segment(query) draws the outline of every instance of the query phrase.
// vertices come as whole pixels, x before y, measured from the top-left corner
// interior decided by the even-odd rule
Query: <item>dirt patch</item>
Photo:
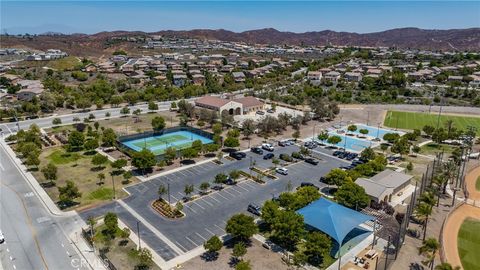
[[[286,264],[282,260],[282,254],[263,248],[260,242],[252,239],[251,246],[247,248],[247,253],[244,257],[244,260],[250,261],[252,269],[273,270],[287,270],[288,268]],[[182,269],[189,270],[217,270],[234,269],[233,265],[229,264],[231,258],[232,248],[228,247],[223,247],[219,252],[219,257],[214,261],[206,261],[199,256],[189,261],[182,265]]]

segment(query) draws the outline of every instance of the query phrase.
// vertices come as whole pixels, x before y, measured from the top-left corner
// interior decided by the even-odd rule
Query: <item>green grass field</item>
[[[480,221],[473,219],[466,219],[461,226],[458,236],[458,250],[460,258],[462,263],[463,269],[468,270],[472,270],[479,269],[480,263],[480,256],[478,256],[480,248]]]
[[[476,181],[476,190],[479,191],[480,191],[480,176],[479,176]]]
[[[438,114],[421,113],[411,112],[388,111],[385,118],[384,122],[384,126],[388,127],[413,130],[414,129],[422,129],[426,125],[430,125],[436,127],[438,119]],[[467,126],[473,126],[477,128],[477,134],[480,134],[480,117],[468,117],[448,115],[440,115],[440,125],[444,127],[447,120],[454,120],[454,127],[455,127],[461,130],[466,130]]]

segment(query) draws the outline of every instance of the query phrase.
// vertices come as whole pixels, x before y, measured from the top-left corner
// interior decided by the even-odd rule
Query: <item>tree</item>
[[[344,171],[338,168],[334,168],[326,175],[325,176],[324,181],[326,184],[340,186],[344,184],[344,183],[348,181],[352,181],[352,180],[346,171]]]
[[[125,106],[126,107],[123,107],[120,111],[121,114],[125,116],[129,114],[130,112],[130,111],[129,107]]]
[[[104,183],[105,179],[105,174],[103,173],[99,173],[97,176],[98,180],[97,184],[100,185]]]
[[[347,130],[351,132],[355,132],[357,130],[357,126],[355,125],[349,125],[347,128]]]
[[[126,241],[125,243],[129,242],[127,240],[129,237],[131,233],[130,229],[127,227],[126,227],[120,231],[120,237],[124,240],[122,241]]]
[[[235,266],[235,270],[251,270],[251,268],[250,261],[242,261],[238,262]]]
[[[295,251],[293,255],[293,265],[299,268],[303,266],[307,263],[308,258],[304,253],[300,251]]]
[[[266,224],[270,229],[273,223],[274,223],[279,211],[279,207],[277,203],[276,203],[271,200],[267,200],[264,204],[261,210],[261,217],[265,224]]]
[[[232,235],[232,237],[236,238],[243,241],[247,240],[257,232],[258,230],[253,217],[242,214],[236,214],[229,219],[226,225],[226,232]]]
[[[227,147],[232,148],[239,147],[240,145],[238,138],[232,137],[230,137],[230,136],[226,138],[224,142],[224,146]]]
[[[423,234],[423,239],[425,239],[426,235],[426,231],[428,224],[428,220],[431,214],[432,214],[432,207],[434,207],[430,204],[425,202],[422,202],[418,204],[414,211],[416,218],[420,220],[422,222],[423,226],[424,236]]]
[[[62,187],[58,187],[59,197],[60,202],[65,203],[63,204],[68,204],[72,203],[74,199],[81,197],[81,193],[79,191],[77,186],[72,181],[68,180],[67,179],[66,184],[66,185]]]
[[[146,248],[142,248],[138,251],[137,255],[138,263],[137,267],[134,268],[139,269],[148,269],[150,265],[152,265],[153,262],[153,258],[151,253],[149,249]]]
[[[126,159],[123,159],[121,158],[116,160],[111,164],[112,168],[113,168],[117,170],[120,170],[128,164],[126,163],[128,163]]]
[[[99,168],[100,167],[104,164],[108,162],[108,158],[105,156],[101,154],[96,154],[96,155],[92,157],[91,163]]]
[[[329,136],[328,132],[324,131],[320,133],[317,138],[322,141],[324,141],[328,139],[329,137]]]
[[[89,152],[94,150],[99,147],[99,144],[97,139],[89,139],[85,142],[84,146],[85,150],[87,150]]]
[[[278,211],[271,226],[272,230],[272,238],[284,247],[290,250],[294,250],[296,245],[301,239],[301,238],[304,233],[304,223],[303,216],[293,211],[285,211],[281,210],[283,211]]]
[[[32,154],[28,154],[26,161],[25,160],[26,165],[31,166],[35,166],[37,169],[40,162],[39,155],[36,153],[30,153]]]
[[[213,123],[212,129],[213,133],[217,135],[221,134],[222,132],[222,125],[219,123],[215,123],[214,125]]]
[[[409,162],[406,167],[406,168],[409,172],[413,170],[414,167],[412,162]]]
[[[383,139],[389,143],[391,144],[398,140],[400,138],[399,134],[395,133],[386,133],[385,135],[384,133]]]
[[[295,140],[296,142],[300,137],[301,135],[299,130],[297,130],[293,132],[292,135],[292,136]]]
[[[201,152],[203,148],[203,144],[201,140],[196,140],[192,142],[191,148],[192,148],[198,152]]]
[[[170,110],[176,110],[177,109],[177,105],[175,101],[172,101],[170,106]]]
[[[73,131],[69,134],[68,141],[69,150],[73,151],[77,151],[83,147],[85,138],[84,139],[84,134],[78,131]]]
[[[123,176],[124,180],[123,182],[124,184],[128,184],[130,181],[129,179],[133,177],[133,175],[131,171],[127,171],[125,172],[124,172],[122,176]]]
[[[199,188],[200,188],[201,191],[205,193],[210,187],[210,184],[208,182],[204,182],[202,183],[201,183]]]
[[[194,158],[198,156],[198,152],[197,150],[190,147],[190,148],[183,149],[181,152],[181,156],[186,159],[190,159]]]
[[[227,135],[227,137],[239,138],[240,134],[240,131],[239,130],[234,128],[235,129],[232,129],[228,130]]]
[[[112,128],[108,128],[103,131],[102,140],[103,146],[108,147],[112,147],[116,144],[117,136],[113,130]]]
[[[429,125],[425,125],[422,130],[423,130],[423,131],[427,136],[431,136],[435,130],[435,128],[434,127]]]
[[[222,248],[223,244],[219,237],[215,235],[208,240],[204,243],[204,248],[210,253],[215,254]]]
[[[369,161],[374,159],[376,155],[375,154],[374,150],[370,147],[363,149],[360,155],[360,159],[363,161]]]
[[[62,122],[60,118],[55,118],[52,120],[52,124],[55,125],[60,125]]]
[[[237,261],[241,261],[243,256],[247,253],[247,251],[246,246],[244,242],[239,242],[235,244],[232,250],[232,255],[235,259]]]
[[[161,201],[164,199],[161,197],[167,193],[167,189],[164,184],[160,184],[157,191],[159,198],[160,202]]]
[[[220,173],[215,176],[214,183],[221,185],[225,183],[226,183],[228,177],[226,177],[228,176],[222,173]]]
[[[305,245],[305,250],[304,252],[308,259],[308,262],[313,265],[319,265],[323,262],[323,257],[329,252],[332,246],[332,242],[325,234],[318,232],[312,232],[307,235]]]
[[[150,101],[148,104],[148,110],[153,111],[159,110],[158,109],[159,107],[158,106],[154,101]]]
[[[335,145],[341,142],[342,140],[340,136],[334,135],[329,137],[328,136],[327,142],[330,144]]]
[[[366,193],[364,188],[358,185],[352,181],[347,181],[342,185],[341,185],[335,194],[335,198],[338,203],[350,208],[357,210],[368,206],[370,201],[370,197]]]
[[[189,198],[190,194],[193,193],[194,190],[194,186],[192,185],[186,184],[184,188],[184,192],[187,198]]]
[[[167,162],[167,163],[171,163],[171,161],[175,159],[177,154],[177,153],[176,149],[172,147],[168,147],[165,151],[164,153],[164,157]]]
[[[435,130],[431,136],[433,141],[438,144],[440,144],[449,137],[443,128],[439,128]]]
[[[118,218],[116,214],[111,212],[108,212],[104,217],[104,223],[106,227],[106,231],[107,233],[112,239],[115,238],[115,235],[118,229]]]
[[[401,138],[397,140],[396,140],[392,146],[391,145],[391,150],[393,153],[397,153],[401,155],[405,155],[409,153],[410,151],[410,144],[407,138]]]
[[[440,245],[438,241],[434,238],[429,238],[425,240],[424,240],[422,245],[419,249],[420,256],[421,255],[422,255],[426,257],[426,258],[422,263],[427,266],[431,267],[431,269],[433,269],[434,261],[438,251],[440,249]]]
[[[242,122],[242,134],[247,138],[249,138],[250,135],[254,134],[256,128],[255,123],[253,119],[247,119]]]
[[[152,127],[155,131],[159,131],[165,128],[166,125],[165,120],[164,118],[160,116],[157,116],[153,118],[151,123]]]
[[[444,263],[442,263],[436,266],[435,265],[435,270],[459,270],[462,269],[458,266],[454,267],[450,264],[446,262]]]
[[[137,168],[143,171],[146,170],[151,169],[156,163],[155,155],[149,150],[145,148],[138,152],[135,152],[132,156],[131,164]]]
[[[51,181],[49,182],[52,183],[56,180],[57,180],[57,168],[53,163],[49,163],[49,164],[42,168],[41,171],[47,181]]]
[[[369,130],[367,129],[360,129],[359,132],[364,135],[367,135],[369,132]]]

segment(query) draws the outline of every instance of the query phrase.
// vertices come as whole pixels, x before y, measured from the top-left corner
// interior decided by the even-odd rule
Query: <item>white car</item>
[[[287,169],[283,167],[279,168],[278,169],[277,167],[276,172],[283,175],[288,175],[288,169]]]
[[[263,143],[262,145],[262,149],[272,152],[270,151],[274,151],[274,148],[272,144],[267,143]]]
[[[0,244],[4,243],[5,241],[4,235],[3,234],[1,230],[0,231]]]

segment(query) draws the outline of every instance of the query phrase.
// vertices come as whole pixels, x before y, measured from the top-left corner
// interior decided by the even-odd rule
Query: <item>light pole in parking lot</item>
[[[138,248],[140,251],[141,247],[141,239],[140,232],[140,228],[139,224],[140,226],[140,222],[141,221],[137,220],[137,227],[138,243]]]

